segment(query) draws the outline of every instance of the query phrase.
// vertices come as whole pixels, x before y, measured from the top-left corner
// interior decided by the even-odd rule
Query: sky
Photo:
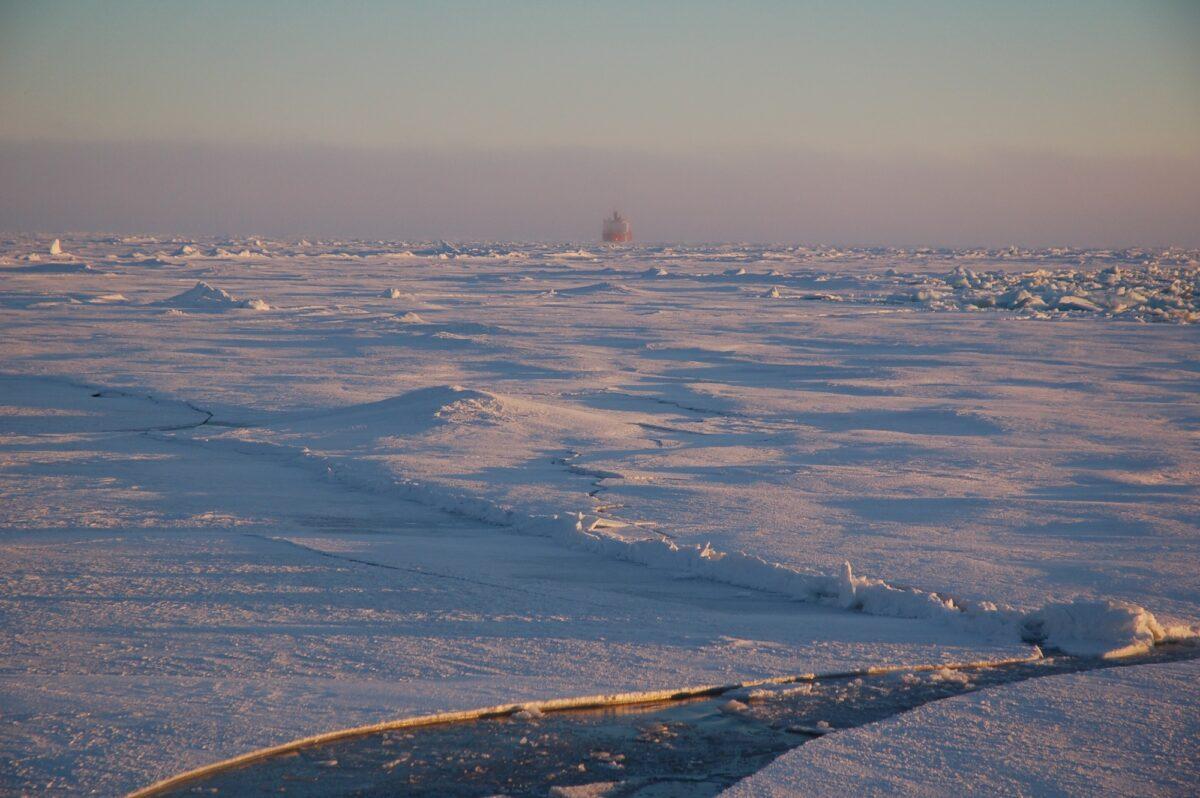
[[[592,239],[610,207],[624,209],[642,240],[727,240],[893,245],[1200,245],[1200,3],[1195,0],[951,2],[569,2],[173,2],[0,1],[0,229],[91,230],[389,238]]]

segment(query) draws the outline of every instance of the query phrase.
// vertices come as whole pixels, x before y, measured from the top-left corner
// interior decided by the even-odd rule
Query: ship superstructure
[[[614,210],[613,215],[605,220],[603,226],[603,241],[607,243],[627,243],[632,241],[632,233],[630,224],[626,218],[622,216],[619,212]]]

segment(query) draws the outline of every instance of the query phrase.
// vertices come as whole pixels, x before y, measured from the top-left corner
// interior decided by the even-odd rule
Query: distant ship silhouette
[[[632,233],[630,223],[619,212],[614,210],[613,215],[605,220],[603,226],[603,241],[607,243],[627,243],[632,241]]]

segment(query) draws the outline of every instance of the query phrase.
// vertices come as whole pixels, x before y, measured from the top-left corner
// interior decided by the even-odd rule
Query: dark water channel
[[[706,697],[595,709],[529,713],[383,732],[326,743],[275,756],[175,786],[159,795],[430,796],[449,798],[484,796],[605,796],[609,798],[666,798],[711,796],[765,766],[782,753],[827,732],[873,722],[946,697],[1031,678],[1090,669],[1164,662],[1200,656],[1196,646],[1161,646],[1151,655],[1113,662],[1052,657],[1032,662],[989,667],[822,678],[763,688],[741,688]]]

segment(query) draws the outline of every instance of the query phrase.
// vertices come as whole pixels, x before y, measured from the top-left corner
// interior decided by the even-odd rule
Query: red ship
[[[614,211],[611,217],[605,219],[603,226],[603,241],[607,243],[627,243],[632,241],[632,233],[630,223],[619,212]]]

